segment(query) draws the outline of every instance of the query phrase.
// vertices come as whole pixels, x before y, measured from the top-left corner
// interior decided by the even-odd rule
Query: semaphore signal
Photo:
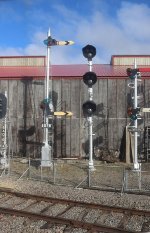
[[[49,37],[45,40],[44,39],[44,44],[48,46],[49,47],[54,46],[58,46],[73,45],[74,43],[74,41],[59,41],[55,39],[54,40],[51,36],[47,36]]]
[[[46,38],[44,41],[44,45],[45,43],[47,51],[46,68],[45,88],[45,96],[44,100],[40,103],[40,106],[43,111],[43,121],[42,126],[44,130],[43,135],[43,144],[41,152],[41,166],[45,167],[52,166],[52,159],[53,135],[53,123],[52,118],[56,113],[53,109],[52,96],[52,74],[50,74],[50,50],[52,46],[55,46],[71,45],[75,43],[72,41],[58,41],[52,38],[50,33],[50,29],[49,28],[47,40]],[[71,113],[72,112],[62,112],[58,114],[58,111],[57,114],[60,116],[66,115],[64,116],[72,116]],[[51,118],[51,124],[49,123],[50,121],[50,116]]]

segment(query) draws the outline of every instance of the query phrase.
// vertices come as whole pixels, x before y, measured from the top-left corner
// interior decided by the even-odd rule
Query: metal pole
[[[91,185],[91,172],[90,174],[91,170],[92,169],[88,169],[88,187],[92,186]]]
[[[43,140],[42,153],[41,166],[46,167],[51,166],[52,164],[51,160],[52,150],[51,151],[52,147],[49,144],[49,118],[46,112],[46,110],[45,108],[44,115],[44,135]],[[45,90],[45,100],[47,105],[49,102],[49,79],[50,57],[50,46],[47,45],[47,51],[46,68],[46,73]],[[50,28],[48,32],[48,37],[50,37]]]
[[[4,158],[6,161],[6,165],[8,163],[6,154],[7,146],[7,113],[4,119],[4,121],[5,132],[4,141],[5,148],[4,152],[5,150],[4,154]],[[7,99],[7,91],[5,91],[5,95]]]
[[[134,164],[134,169],[137,170],[139,169],[138,157],[137,148],[137,140],[138,134],[137,129],[138,125],[137,118],[134,122],[135,129],[134,136],[134,162],[133,160]],[[134,109],[138,108],[137,107],[137,75],[136,73],[134,80]],[[135,69],[137,68],[136,61],[135,59],[134,67]]]
[[[92,67],[93,63],[92,65],[92,60],[88,60],[89,70],[91,73],[92,71],[93,65]]]
[[[49,67],[50,53],[50,46],[47,46],[47,67],[46,82],[46,99],[48,102],[49,96]],[[48,117],[46,114],[45,119],[46,117],[45,122],[46,120],[45,124],[46,122],[45,135],[45,143],[48,144]],[[48,32],[48,38],[50,35],[50,28]]]
[[[93,169],[92,170],[94,169],[93,158],[93,124],[92,117],[88,117],[89,127],[89,169]]]
[[[94,170],[93,155],[93,121],[92,116],[90,117],[88,117],[89,129],[89,170]],[[88,88],[89,95],[89,99],[92,100],[93,100],[93,88],[91,87],[92,88]],[[92,72],[92,60],[88,60],[89,67],[89,71]]]
[[[138,125],[137,118],[134,122],[135,129],[134,136],[134,162],[133,160],[134,165],[134,169],[137,170],[139,169],[138,157],[137,148],[138,147],[137,144],[137,140],[138,134],[137,129]],[[137,75],[136,73],[134,80],[134,109],[138,108],[137,107]],[[135,70],[137,67],[136,62],[136,58],[135,60],[134,65]]]
[[[7,168],[8,168],[9,164],[8,164],[7,149],[7,145],[8,147],[7,142],[7,111],[6,109],[6,114],[3,122],[2,129],[2,153],[3,157],[1,159],[1,164],[2,164],[4,169]],[[7,91],[5,91],[5,96],[7,99]]]

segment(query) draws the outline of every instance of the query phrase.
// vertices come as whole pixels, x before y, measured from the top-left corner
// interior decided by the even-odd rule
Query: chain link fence
[[[48,182],[55,185],[60,185],[71,186],[77,188],[92,188],[104,190],[109,191],[118,191],[122,192],[135,191],[143,192],[142,191],[150,192],[150,164],[142,164],[141,169],[137,171],[133,170],[132,166],[128,166],[125,164],[114,164],[102,163],[99,161],[95,161],[94,170],[92,171],[88,169],[88,160],[72,160],[67,159],[53,160],[50,167],[45,167],[41,166],[41,159],[35,159],[9,158],[9,168],[1,168],[1,177],[4,175],[12,176],[18,179],[33,179]]]
[[[150,171],[149,169],[150,165],[148,164],[142,164],[139,170],[136,170],[132,169],[132,167],[124,169],[123,179],[123,183],[122,190],[125,191],[129,191],[150,192]]]

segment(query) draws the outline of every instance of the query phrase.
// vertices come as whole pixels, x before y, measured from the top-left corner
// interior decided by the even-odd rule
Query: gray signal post
[[[7,168],[8,168],[9,164],[8,164],[7,147],[8,147],[7,132],[7,91],[5,91],[5,94],[0,93],[1,105],[1,114],[0,118],[3,119],[2,124],[2,131],[1,138],[2,142],[1,149],[2,158],[1,158],[0,162],[4,169]]]
[[[92,65],[92,59],[96,54],[96,49],[95,47],[91,45],[87,45],[82,49],[84,57],[88,59],[89,71],[90,72],[85,73],[84,77],[83,75],[83,80],[86,85],[88,86],[89,100],[83,104],[83,111],[87,117],[88,122],[89,138],[89,170],[95,170],[93,160],[93,121],[92,116],[93,114],[96,110],[96,105],[93,101],[93,88],[92,86],[96,83],[97,79],[96,73],[92,72],[93,63]]]
[[[133,97],[133,107],[130,107],[129,110],[128,115],[130,116],[131,120],[131,126],[130,124],[129,129],[134,135],[134,142],[133,147],[134,145],[133,158],[133,169],[138,171],[140,168],[140,164],[138,162],[138,118],[138,114],[140,110],[140,108],[138,106],[138,99],[137,90],[138,86],[137,84],[139,80],[140,74],[138,71],[136,63],[136,59],[134,62],[134,69],[129,68],[127,69],[127,73],[130,79],[134,81],[128,85],[128,86],[134,90]]]
[[[135,119],[134,124],[135,129],[134,136],[134,160],[133,162],[134,166],[134,170],[139,170],[140,166],[140,164],[138,162],[138,150],[137,152],[138,148],[137,144],[138,142],[138,131],[137,133],[138,127],[138,119]],[[138,104],[137,97],[138,99],[137,94],[137,81],[138,83],[137,77],[137,73],[135,74],[134,83],[134,109],[137,109],[138,105],[137,107]],[[134,63],[134,67],[135,69],[137,68],[136,59]]]
[[[52,122],[50,125],[49,121],[50,117],[51,119],[53,114],[50,113],[54,112],[52,100],[52,73],[51,75],[49,71],[50,69],[50,52],[51,46],[63,46],[70,45],[74,44],[74,42],[69,40],[65,41],[59,41],[55,39],[52,38],[50,33],[50,29],[49,28],[48,35],[48,36],[46,40],[44,40],[44,43],[47,47],[47,59],[46,70],[45,89],[45,98],[42,102],[41,105],[43,110],[44,116],[44,122],[43,126],[44,130],[43,143],[41,154],[41,167],[48,167],[52,165],[52,148],[53,144],[52,142],[52,138],[51,136],[51,141],[50,143],[49,139],[50,129],[52,132],[53,127]],[[51,96],[49,96],[49,91],[51,94]]]
[[[93,155],[93,121],[92,116],[90,116],[88,117],[89,127],[89,168],[90,170],[94,170]],[[92,102],[93,98],[93,89],[94,88],[90,87],[88,89],[89,96],[89,100],[91,100]],[[89,62],[89,71],[92,72],[92,59],[87,61]]]
[[[41,166],[46,167],[48,167],[52,165],[52,147],[53,146],[49,145],[48,137],[49,125],[49,119],[45,108],[44,115],[44,122],[43,127],[44,127],[43,144],[41,154],[42,155],[41,162]],[[50,61],[50,46],[47,45],[47,52],[46,69],[47,67],[46,71],[45,88],[45,100],[46,104],[49,104],[49,90],[51,90],[51,83],[49,79],[50,73],[49,75]],[[50,37],[50,28],[48,32],[48,37]]]

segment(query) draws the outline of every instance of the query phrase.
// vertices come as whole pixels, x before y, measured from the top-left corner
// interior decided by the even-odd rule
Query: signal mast
[[[83,76],[83,81],[88,87],[89,100],[84,103],[83,103],[82,107],[84,115],[86,116],[88,121],[89,139],[89,171],[95,170],[93,160],[93,121],[92,117],[93,115],[96,111],[96,104],[93,100],[93,87],[92,87],[97,81],[97,74],[92,71],[93,65],[92,58],[95,57],[96,53],[96,49],[95,47],[91,45],[87,45],[82,49],[83,55],[86,59],[87,57],[89,68],[89,72],[86,72]]]
[[[141,77],[140,73],[138,71],[136,63],[136,61],[135,59],[134,65],[134,69],[128,68],[127,70],[127,74],[129,78],[133,81],[133,85],[131,82],[128,86],[134,90],[133,101],[133,106],[128,108],[127,113],[128,111],[129,118],[130,116],[132,126],[131,127],[131,132],[134,133],[134,149],[133,162],[134,170],[139,170],[140,168],[140,164],[138,162],[138,128],[138,115],[140,111],[140,108],[138,106],[137,86],[137,83]]]
[[[52,100],[52,74],[50,74],[50,52],[51,46],[58,46],[71,45],[75,43],[72,41],[59,41],[55,39],[52,38],[50,33],[50,29],[49,28],[48,35],[48,36],[46,40],[44,40],[44,43],[47,47],[47,52],[46,71],[45,90],[45,98],[41,103],[40,107],[42,108],[44,117],[44,122],[42,126],[43,126],[44,130],[43,140],[43,144],[41,152],[41,166],[46,167],[48,167],[52,165],[52,136],[51,138],[51,142],[49,139],[50,130],[51,132],[53,127],[52,123],[52,119],[50,125],[49,120],[54,114],[54,112]]]

